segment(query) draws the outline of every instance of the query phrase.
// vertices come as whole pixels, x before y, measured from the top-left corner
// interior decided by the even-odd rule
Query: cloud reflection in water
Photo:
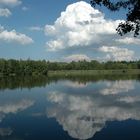
[[[51,104],[51,106],[47,108],[47,116],[51,118],[52,117],[56,118],[56,119],[60,125],[62,125],[64,130],[67,131],[70,136],[74,138],[81,139],[87,139],[93,137],[96,133],[96,132],[100,131],[104,128],[107,121],[123,121],[129,119],[140,120],[140,114],[139,110],[140,104],[140,95],[132,94],[128,91],[133,91],[134,87],[135,89],[134,81],[128,80],[125,81],[120,81],[110,82],[104,85],[107,85],[103,88],[105,89],[98,89],[97,94],[93,94],[85,93],[84,95],[79,93],[74,94],[70,94],[65,92],[53,91],[48,94],[47,95],[47,99]],[[124,93],[122,94],[117,94],[119,93]],[[80,93],[80,88],[79,91]],[[109,96],[104,96],[107,95]]]

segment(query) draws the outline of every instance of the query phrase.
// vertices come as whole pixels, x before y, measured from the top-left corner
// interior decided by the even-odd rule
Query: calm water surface
[[[46,78],[42,77],[38,78],[29,77],[19,78],[8,78],[0,79],[0,140],[66,140],[79,139],[84,140],[88,139],[95,140],[140,140],[140,85],[139,76],[130,77],[119,77],[115,78],[114,76],[107,76],[105,77],[94,77],[52,78]]]

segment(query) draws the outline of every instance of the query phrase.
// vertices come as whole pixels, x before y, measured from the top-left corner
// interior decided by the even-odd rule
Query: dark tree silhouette
[[[132,31],[133,33],[134,31],[134,37],[138,36],[140,32],[140,0],[91,0],[91,5],[95,7],[97,5],[102,6],[102,5],[106,7],[111,11],[118,11],[122,8],[127,10],[128,11],[126,15],[126,17],[127,17],[125,22],[121,22],[117,28],[116,31],[117,29],[118,34],[122,35],[121,36],[127,33]]]

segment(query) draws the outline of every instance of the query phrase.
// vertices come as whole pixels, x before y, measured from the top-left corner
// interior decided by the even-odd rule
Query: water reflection
[[[0,83],[0,139],[11,140],[22,139],[27,140],[52,139],[50,140],[63,139],[61,140],[74,138],[79,139],[84,139],[84,140],[95,137],[98,131],[99,135],[103,129],[108,127],[106,122],[123,121],[130,119],[136,120],[140,121],[140,96],[139,92],[140,88],[140,84],[138,76],[131,77],[119,77],[115,80],[110,77],[63,77],[43,78],[42,80],[37,78],[27,78],[21,79],[18,83],[18,79],[7,79],[2,85],[1,78]],[[62,126],[64,131],[57,127]],[[67,132],[70,137],[66,137],[66,132]],[[58,138],[59,134],[62,136]],[[133,80],[136,78],[138,80]],[[16,118],[15,120],[12,118]]]
[[[74,88],[85,88],[87,85],[87,83],[83,83],[75,81],[76,82],[66,81],[65,84],[67,87]]]
[[[34,104],[34,101],[26,99],[24,99],[13,101],[10,100],[9,102],[8,98],[6,101],[2,102],[0,102],[0,122],[3,120],[6,115],[11,113],[14,114],[15,114],[26,109]]]
[[[0,136],[10,136],[12,134],[13,130],[10,128],[0,128]]]
[[[12,135],[14,131],[18,131],[14,129],[16,128],[12,128],[14,127],[12,126],[9,127],[9,124],[6,123],[6,126],[2,127],[1,127],[3,123],[3,121],[5,122],[7,121],[4,121],[6,117],[8,117],[10,115],[14,116],[16,119],[16,115],[21,112],[34,105],[35,101],[32,99],[24,98],[21,96],[14,96],[14,98],[13,98],[9,95],[10,96],[6,96],[6,98],[1,98],[0,101],[0,128],[1,126],[0,131],[0,139],[9,140],[21,140],[21,138],[19,138],[16,136],[14,136]],[[12,119],[9,120],[13,121]]]
[[[129,119],[140,120],[140,113],[139,109],[140,105],[140,95],[136,94],[136,95],[131,93],[133,93],[133,89],[135,88],[135,83],[134,81],[126,80],[126,81],[104,82],[102,83],[105,83],[105,87],[102,89],[97,91],[96,90],[97,94],[93,94],[89,93],[81,94],[77,92],[76,94],[71,94],[63,92],[54,91],[50,92],[47,96],[47,100],[51,103],[51,107],[47,108],[47,116],[51,118],[52,117],[56,118],[57,122],[61,125],[63,126],[63,130],[67,131],[70,136],[74,138],[81,139],[87,139],[93,137],[96,133],[96,132],[100,131],[104,128],[107,121],[123,121]],[[123,93],[121,94],[116,94],[118,93]],[[107,95],[109,96],[104,96]]]
[[[135,80],[140,80],[140,75],[107,75],[97,75],[91,76],[85,75],[79,76],[81,75],[75,76],[56,76],[56,75],[52,77],[39,76],[35,76],[31,77],[32,76],[26,77],[28,76],[22,77],[0,77],[0,90],[11,89],[15,89],[19,88],[21,89],[26,88],[30,89],[36,87],[45,87],[45,86],[50,84],[54,82],[56,83],[60,81],[61,80],[67,80],[66,86],[76,87],[85,87],[88,82],[89,85],[89,82],[94,82],[106,80],[112,81],[121,80],[126,80],[130,81],[134,79]],[[73,81],[74,83],[74,84],[71,82],[67,82],[69,81]]]
[[[112,82],[114,81],[110,82],[108,82],[110,81],[106,82],[106,86],[108,86],[99,92],[102,92],[100,93],[104,95],[115,94],[127,92],[130,90],[133,90],[134,88],[134,84],[132,80],[128,80],[122,81],[124,80],[120,80],[118,81]]]

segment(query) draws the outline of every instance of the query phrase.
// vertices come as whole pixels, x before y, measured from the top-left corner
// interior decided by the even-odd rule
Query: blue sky
[[[84,1],[68,0],[61,0],[61,2],[56,3],[56,0],[33,0],[35,1],[27,0],[0,0],[0,58],[28,59],[28,58],[37,60],[40,59],[44,59],[52,61],[64,61],[81,60],[85,59],[89,61],[95,59],[100,61],[113,60],[130,60],[139,59],[139,54],[140,50],[139,48],[140,38],[134,38],[132,33],[122,37],[116,34],[115,30],[117,26],[125,17],[125,11],[121,11],[117,13],[113,13],[109,12],[106,8],[102,7],[97,10],[91,7],[88,0]]]

